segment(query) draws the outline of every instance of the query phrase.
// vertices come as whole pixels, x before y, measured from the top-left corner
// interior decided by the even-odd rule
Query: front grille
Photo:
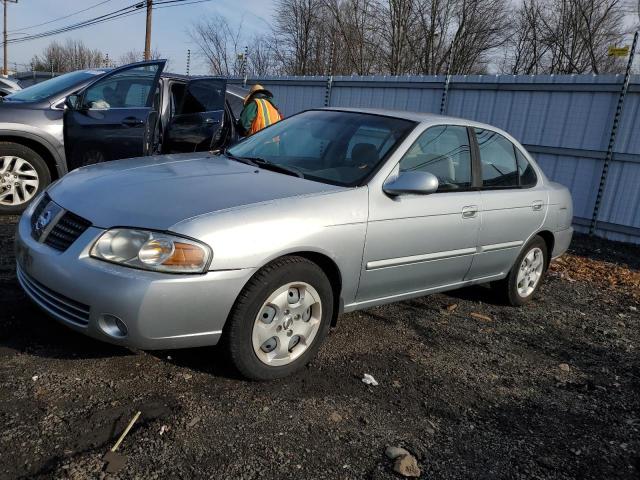
[[[91,226],[90,222],[79,216],[67,211],[63,215],[57,223],[51,230],[46,237],[44,241],[45,244],[59,251],[64,251],[85,231]]]
[[[42,284],[29,276],[18,267],[17,270],[17,277],[24,290],[34,302],[46,311],[63,321],[69,322],[81,326],[87,326],[89,321],[90,313],[90,307],[86,305],[71,299],[52,290]]]

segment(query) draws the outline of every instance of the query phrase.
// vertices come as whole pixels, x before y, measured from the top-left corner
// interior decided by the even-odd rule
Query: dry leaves
[[[470,315],[475,318],[482,321],[488,322],[492,322],[493,320],[492,318],[486,315],[481,314],[476,312],[471,312]]]
[[[569,254],[566,254],[551,264],[551,271],[560,277],[570,282],[581,281],[585,281],[595,283],[610,288],[622,287],[631,289],[631,292],[634,297],[640,297],[640,271],[631,269],[626,265],[607,262]]]

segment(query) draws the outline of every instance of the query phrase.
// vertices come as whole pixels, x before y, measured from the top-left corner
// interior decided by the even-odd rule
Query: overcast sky
[[[249,35],[268,30],[272,14],[272,2],[265,0],[214,0],[205,3],[158,9],[153,13],[152,46],[171,60],[170,70],[177,73],[185,73],[187,48],[192,50],[192,73],[208,73],[201,59],[193,58],[196,49],[189,39],[188,30],[194,21],[214,13],[223,14],[234,26],[242,22]],[[22,43],[9,44],[9,68],[14,69],[14,62],[28,64],[34,54],[38,54],[53,40],[64,41],[69,38],[82,40],[89,47],[99,49],[115,59],[131,49],[144,50],[145,15],[142,11],[135,15],[55,36]],[[76,23],[123,8],[144,0],[111,0],[87,11],[56,22],[16,32],[21,29],[65,16],[99,3],[105,0],[19,0],[18,4],[8,4],[8,24],[9,38],[19,38],[18,33],[34,34]],[[18,66],[21,71],[26,68]]]

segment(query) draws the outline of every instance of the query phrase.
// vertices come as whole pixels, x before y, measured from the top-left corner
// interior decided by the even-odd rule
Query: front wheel
[[[37,152],[23,145],[11,142],[0,142],[0,214],[20,214],[34,197],[50,184],[51,178],[46,162]]]
[[[241,374],[251,379],[268,380],[284,377],[301,368],[315,356],[330,327],[333,308],[333,293],[328,278],[319,266],[305,258],[292,256],[277,260],[257,272],[240,294],[228,321],[223,341],[232,362]]]
[[[521,306],[530,301],[539,288],[547,268],[548,264],[548,252],[546,243],[541,237],[536,236],[527,244],[518,257],[508,275],[504,280],[494,283],[496,289],[506,302],[514,306]]]

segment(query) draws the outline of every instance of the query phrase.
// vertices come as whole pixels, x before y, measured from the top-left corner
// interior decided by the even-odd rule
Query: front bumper
[[[88,250],[103,230],[93,227],[88,228],[66,251],[60,252],[32,238],[29,217],[25,214],[20,220],[16,237],[17,277],[26,294],[52,317],[75,330],[100,340],[133,348],[148,349],[166,349],[212,345],[217,343],[229,313],[237,296],[255,270],[251,269],[212,271],[199,275],[179,275],[139,270],[107,263],[90,257]],[[123,337],[110,335],[102,328],[104,315],[111,315],[120,319],[127,326],[127,335]]]

